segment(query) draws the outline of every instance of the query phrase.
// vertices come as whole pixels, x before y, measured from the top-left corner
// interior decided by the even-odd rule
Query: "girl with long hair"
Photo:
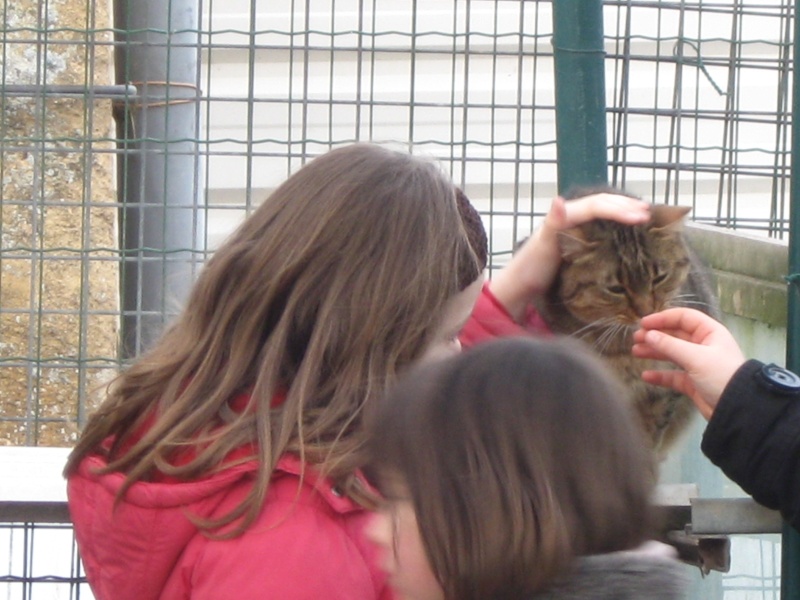
[[[496,289],[482,286],[487,257],[486,235],[477,211],[434,162],[369,144],[353,144],[321,155],[293,174],[258,207],[214,254],[202,270],[183,311],[150,349],[133,361],[109,387],[105,398],[90,418],[66,466],[70,510],[87,575],[97,599],[203,598],[374,599],[390,597],[370,544],[363,538],[363,525],[378,496],[358,471],[355,458],[365,441],[361,415],[414,362],[459,351],[463,324],[478,331],[471,341],[521,329],[513,314],[550,279],[558,263],[554,232],[557,228],[599,216],[634,221],[648,218],[641,204],[617,196],[595,197],[568,209],[556,202],[542,229]]]

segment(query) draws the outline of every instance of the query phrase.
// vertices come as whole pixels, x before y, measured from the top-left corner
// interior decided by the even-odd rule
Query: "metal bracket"
[[[730,570],[730,535],[741,534],[766,534],[782,532],[782,518],[778,512],[764,507],[750,498],[698,498],[698,487],[694,484],[658,485],[656,497],[656,502],[662,514],[662,541],[675,547],[682,561],[698,566],[704,575],[712,570],[726,572]]]

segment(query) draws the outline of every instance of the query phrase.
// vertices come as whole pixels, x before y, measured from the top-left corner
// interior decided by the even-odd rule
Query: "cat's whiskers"
[[[595,340],[594,347],[600,354],[604,354],[611,343],[615,337],[616,331],[618,329],[613,325],[605,329],[601,335]]]
[[[704,308],[711,312],[714,308],[712,304],[696,299],[688,299],[691,298],[697,298],[691,294],[686,294],[684,295],[679,295],[672,298],[666,303],[666,307],[695,307]]]
[[[615,317],[603,317],[587,324],[572,333],[571,335],[579,338],[584,339],[595,330],[602,330],[601,335],[604,334],[607,327],[615,322]]]
[[[595,320],[576,331],[571,334],[574,337],[589,342],[592,347],[601,354],[605,353],[609,347],[622,338],[626,336],[628,331],[633,328],[633,325],[618,321],[618,317],[610,316]]]
[[[606,353],[608,349],[613,343],[621,338],[624,338],[632,326],[615,320],[610,327],[606,328],[596,341],[594,346],[601,354]]]

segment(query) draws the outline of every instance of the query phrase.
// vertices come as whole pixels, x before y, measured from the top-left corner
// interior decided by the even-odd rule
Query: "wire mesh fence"
[[[360,140],[381,142],[437,157],[477,203],[490,229],[493,267],[502,262],[518,239],[529,232],[556,192],[551,3],[492,0],[412,4],[398,0],[348,0],[222,3],[174,0],[155,11],[144,4],[118,2],[113,17],[100,3],[28,1],[29,10],[4,9],[2,69],[2,272],[0,312],[3,439],[15,444],[70,443],[86,413],[88,391],[116,368],[122,355],[138,353],[179,305],[202,258],[273,188],[305,161],[335,146]],[[786,232],[791,5],[790,1],[650,2],[605,2],[610,175],[612,182],[653,201],[692,204],[696,220],[779,236]]]
[[[0,93],[0,445],[71,445],[94,402],[91,390],[111,379],[126,357],[140,352],[177,309],[204,258],[272,189],[307,160],[334,147],[355,141],[373,141],[437,157],[478,206],[490,233],[491,269],[503,264],[517,240],[531,232],[557,192],[551,2],[510,0],[281,0],[172,0],[168,2],[71,0],[0,1],[3,22]],[[786,0],[604,1],[610,180],[650,201],[692,205],[698,221],[781,238],[787,231],[792,2]]]
[[[793,3],[731,0],[726,2],[605,2],[606,10],[613,14],[614,25],[606,30],[613,41],[609,69],[610,157],[614,181],[635,187],[656,201],[693,204],[695,220],[780,237],[787,232],[790,147],[790,80]]]
[[[67,600],[92,599],[92,595],[85,577],[77,551],[71,526],[67,524],[0,524],[0,562],[4,565],[0,573],[0,592],[4,598],[15,599],[57,598]]]
[[[69,10],[63,4],[28,2],[13,8],[6,2],[1,7],[3,19],[0,96],[0,235],[0,414],[0,439],[4,444],[57,445],[74,439],[87,390],[97,382],[102,372],[115,363],[118,313],[116,274],[119,258],[115,232],[117,201],[113,178],[115,145],[110,131],[111,103],[102,87],[110,71],[112,56],[112,30],[99,24],[105,4],[99,3],[91,11]]]

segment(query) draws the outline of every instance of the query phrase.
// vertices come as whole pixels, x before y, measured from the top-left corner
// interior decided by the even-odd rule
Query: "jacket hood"
[[[82,460],[76,473],[69,477],[67,486],[70,512],[85,570],[97,597],[119,600],[157,598],[190,540],[198,534],[196,519],[218,518],[226,514],[242,500],[251,487],[257,468],[256,460],[235,465],[203,480],[177,483],[138,482],[129,488],[122,502],[115,502],[116,496],[126,477],[121,473],[97,474],[106,464],[102,457],[91,455]],[[303,469],[298,457],[286,454],[279,462],[273,475],[273,482],[287,474],[298,475],[302,472],[306,485],[315,486],[322,481],[314,469]],[[348,498],[331,496],[331,502],[352,503]],[[347,506],[337,506],[338,512],[346,512]]]
[[[630,551],[591,556],[580,559],[570,577],[561,584],[547,591],[536,595],[530,600],[640,600],[644,598],[651,600],[679,600],[684,599],[688,585],[688,575],[685,565],[670,557],[635,550]]]

